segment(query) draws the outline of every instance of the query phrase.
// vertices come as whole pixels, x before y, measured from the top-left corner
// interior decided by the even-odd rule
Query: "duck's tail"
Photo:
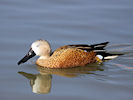
[[[103,48],[106,47],[106,45],[110,42],[105,42],[103,43],[97,44],[91,45],[91,46],[96,54],[97,58],[99,58],[101,60],[110,60],[115,58],[121,55],[122,55],[124,54],[119,54],[115,53],[117,54],[113,53],[112,53],[105,52],[107,51]]]

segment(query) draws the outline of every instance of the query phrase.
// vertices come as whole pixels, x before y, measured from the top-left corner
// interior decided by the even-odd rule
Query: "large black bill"
[[[32,49],[33,48],[31,48],[28,53],[29,54],[26,54],[24,58],[23,58],[18,62],[18,66],[19,65],[26,62],[28,60],[36,55]]]

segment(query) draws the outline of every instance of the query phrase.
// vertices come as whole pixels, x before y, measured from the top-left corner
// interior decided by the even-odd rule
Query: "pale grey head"
[[[50,56],[51,48],[49,43],[47,42],[49,41],[44,40],[40,40],[42,39],[38,40],[32,43],[31,47],[29,51],[24,58],[21,59],[18,63],[18,65],[22,63],[24,63],[29,59],[35,56],[35,55],[40,56],[40,59],[43,59],[41,58],[45,59],[49,57]]]

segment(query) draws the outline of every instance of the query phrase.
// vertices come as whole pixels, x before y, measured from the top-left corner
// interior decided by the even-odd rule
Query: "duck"
[[[115,54],[109,53],[104,49],[107,45],[110,42],[104,42],[102,43],[89,45],[85,44],[79,44],[65,45],[58,48],[52,52],[50,44],[47,40],[45,40],[39,39],[41,40],[37,40],[31,44],[31,47],[27,54],[18,62],[18,66],[19,65],[26,62],[27,61],[31,58],[35,56],[35,55],[40,57],[36,60],[36,65],[41,66],[39,67],[54,68],[69,68],[81,66],[86,66],[88,64],[97,63],[95,62],[101,63],[106,60],[110,60],[115,58],[122,54]]]

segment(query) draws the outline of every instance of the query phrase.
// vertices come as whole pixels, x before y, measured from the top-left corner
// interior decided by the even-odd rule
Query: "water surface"
[[[40,100],[48,99],[53,100],[82,100],[132,100],[133,98],[133,43],[133,1],[131,0],[89,0],[24,0],[1,0],[0,3],[0,64],[1,69],[0,72],[0,99],[2,100],[17,99],[21,100],[25,99]],[[110,42],[109,46],[106,49],[111,52],[120,52],[126,54],[110,61],[105,62],[101,65],[97,65],[89,66],[85,68],[80,68],[64,70],[48,70],[44,69],[39,72],[37,66],[33,63],[36,58],[32,59],[25,64],[18,66],[17,63],[27,52],[32,42],[40,38],[45,39],[49,41],[53,50],[58,47],[67,44],[77,44],[81,43],[87,44],[98,43],[108,41]],[[33,87],[36,82],[36,78],[40,82],[43,89],[42,90],[44,94],[37,94],[33,91]]]

